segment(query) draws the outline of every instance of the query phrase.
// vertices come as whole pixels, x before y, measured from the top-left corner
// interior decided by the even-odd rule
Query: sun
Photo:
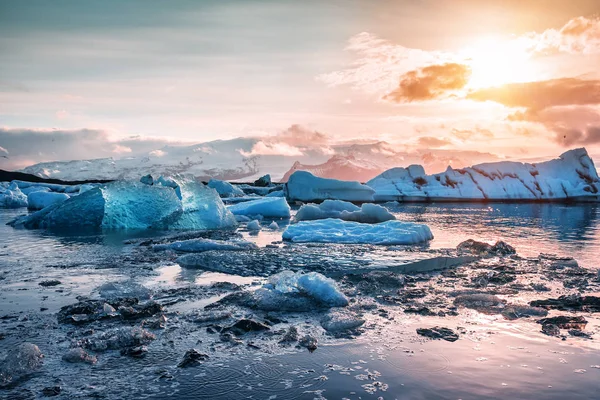
[[[479,39],[474,45],[464,50],[461,55],[466,58],[466,63],[471,67],[471,76],[467,86],[468,89],[479,89],[489,87],[500,86],[509,83],[530,81],[535,79],[535,69],[530,59],[530,55],[519,41],[512,40],[508,40],[495,37],[485,37]]]

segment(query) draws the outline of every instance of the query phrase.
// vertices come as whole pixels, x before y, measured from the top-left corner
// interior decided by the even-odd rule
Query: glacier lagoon
[[[267,218],[260,221],[261,231],[248,231],[242,223],[237,231],[193,232],[116,232],[64,234],[13,228],[5,225],[23,210],[0,209],[0,336],[0,353],[3,357],[24,341],[36,344],[44,355],[42,366],[29,374],[15,373],[2,384],[1,393],[12,398],[37,398],[60,387],[58,398],[104,397],[109,398],[344,398],[590,398],[600,374],[597,313],[543,310],[548,316],[584,316],[586,337],[562,327],[557,337],[542,333],[538,315],[527,308],[531,301],[555,298],[565,294],[596,295],[600,290],[597,273],[600,250],[600,209],[598,205],[526,204],[388,204],[384,206],[400,220],[429,225],[435,239],[425,244],[406,246],[281,243],[287,220],[277,220],[276,230]],[[269,284],[265,277],[282,271],[282,256],[298,269],[314,269],[331,276],[349,301],[348,307],[298,309],[293,311],[270,311],[257,308],[253,294]],[[440,256],[453,256],[457,245],[468,238],[492,243],[500,239],[516,248],[518,256],[508,254],[455,265],[447,270],[405,274],[385,273],[387,269]],[[206,265],[219,266],[223,271],[181,267],[176,260],[186,254],[154,247],[197,238],[236,243],[253,242],[260,248],[200,253]],[[107,303],[108,309],[101,319],[87,321],[85,314],[71,314],[72,322],[57,321],[61,308],[91,300]],[[135,304],[131,311],[141,316],[112,318],[111,300],[121,314],[128,309],[115,303],[111,296],[135,296],[143,304],[150,297],[163,308],[159,314]],[[417,330],[444,326],[460,337],[457,341],[436,340],[417,334]],[[76,343],[97,361],[70,363],[63,359]],[[184,356],[192,347],[209,358],[181,368]],[[223,330],[245,319],[259,321],[256,330]]]

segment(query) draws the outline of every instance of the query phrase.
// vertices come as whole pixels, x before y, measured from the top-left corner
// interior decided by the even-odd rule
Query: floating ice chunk
[[[249,231],[259,231],[261,230],[261,226],[259,221],[255,219],[249,222],[246,227]]]
[[[396,168],[386,171],[366,183],[376,191],[374,199],[378,201],[396,200],[405,201],[450,200],[545,200],[568,199],[584,201],[600,201],[600,181],[593,162],[584,148],[566,151],[557,159],[535,164],[505,161],[501,162],[480,164],[467,168],[455,170],[449,166],[445,172],[427,176],[422,167],[413,165],[407,168]]]
[[[200,252],[212,250],[217,250],[232,251],[252,249],[258,247],[253,243],[241,240],[237,241],[220,241],[208,239],[189,239],[191,240],[179,241],[167,244],[162,244],[154,245],[153,249],[158,251],[163,250],[173,250],[181,252]]]
[[[24,376],[32,373],[42,365],[43,359],[43,355],[37,345],[30,343],[22,343],[8,353],[0,366],[0,387],[11,383]]]
[[[81,340],[79,344],[83,347],[98,352],[109,350],[115,350],[149,344],[151,341],[155,340],[156,336],[147,330],[137,327],[129,328],[123,327],[125,328],[118,328],[101,333],[85,339]]]
[[[52,190],[51,189],[45,186],[31,186],[26,188],[20,189],[21,190],[23,194],[28,195],[31,193],[36,192],[49,192]]]
[[[70,198],[68,194],[62,193],[51,192],[41,191],[34,191],[27,196],[28,204],[29,209],[39,210],[53,204],[61,203],[65,201]]]
[[[396,219],[394,215],[390,213],[387,209],[378,205],[369,203],[364,203],[360,208],[349,202],[338,200],[326,200],[319,205],[311,204],[303,205],[298,211],[295,217],[297,221],[333,218],[364,223],[372,223],[383,222]]]
[[[277,191],[273,191],[267,194],[265,197],[285,197],[285,192],[282,190],[275,190]]]
[[[224,205],[218,194],[214,189],[207,187],[201,183],[193,181],[180,181],[179,184],[183,213],[175,223],[168,228],[170,229],[197,230],[230,229],[237,227],[237,222],[234,216]]]
[[[362,318],[352,313],[345,311],[335,311],[328,314],[321,322],[322,327],[329,332],[335,333],[349,330],[353,330],[358,328],[363,325],[366,321]]]
[[[11,182],[14,183],[21,189],[24,189],[32,187],[46,187],[55,192],[63,192],[67,189],[68,185],[55,184],[40,182],[30,182],[19,180],[15,180]]]
[[[308,311],[317,307],[344,307],[348,305],[348,300],[344,294],[340,291],[335,281],[316,272],[306,273],[286,271],[270,276],[269,282],[253,294],[256,308],[264,310],[295,311]]]
[[[433,235],[427,225],[399,221],[395,220],[374,224],[365,224],[335,219],[326,219],[313,221],[303,221],[289,226],[283,234],[283,239],[295,242],[308,242],[341,243],[350,244],[355,243],[389,245],[415,244],[433,239]]]
[[[368,202],[373,201],[373,194],[376,192],[371,188],[356,181],[344,181],[317,177],[310,173],[305,171],[296,171],[290,177],[286,185],[287,197],[293,201],[319,201],[329,199],[333,199],[349,201],[363,201]]]
[[[27,207],[27,196],[23,193],[22,193],[17,184],[13,182],[6,188],[0,187],[0,208],[14,208]]]
[[[152,185],[154,184],[154,180],[151,174],[148,174],[140,178],[140,182],[147,185]]]
[[[261,198],[263,199],[254,200],[229,206],[228,209],[235,215],[244,215],[248,216],[261,215],[267,218],[290,218],[290,208],[287,202],[284,198]]]
[[[208,182],[207,186],[216,190],[220,196],[224,198],[233,197],[240,197],[244,196],[244,192],[242,190],[228,182],[214,179],[212,179]]]
[[[86,191],[59,204],[54,204],[28,216],[13,221],[11,225],[32,228],[69,229],[101,228],[109,230],[122,229],[230,229],[237,225],[234,216],[226,209],[218,195],[214,190],[195,182],[183,182],[177,185],[182,195],[181,201],[174,190],[168,186],[158,185],[150,186],[137,182],[118,181]]]
[[[279,225],[276,223],[278,222],[272,221],[270,225],[268,227],[270,228],[268,229],[277,230],[279,229]]]

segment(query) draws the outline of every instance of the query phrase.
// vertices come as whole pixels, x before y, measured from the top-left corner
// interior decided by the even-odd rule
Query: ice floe
[[[290,218],[290,208],[285,198],[277,197],[271,198],[263,198],[228,206],[229,211],[235,215],[255,216],[260,215],[267,218]]]
[[[216,190],[220,196],[224,198],[233,197],[240,197],[244,196],[244,192],[242,190],[228,182],[215,179],[211,179],[208,183],[207,186]]]
[[[182,252],[200,252],[212,250],[216,250],[231,251],[251,249],[257,247],[254,243],[241,240],[235,241],[220,241],[200,238],[198,239],[193,239],[175,242],[167,244],[162,244],[154,245],[153,249],[158,251],[163,250],[172,250]]]
[[[303,201],[307,202],[331,199],[362,202],[370,202],[374,200],[373,195],[376,192],[371,188],[356,181],[344,181],[317,177],[310,173],[305,171],[296,171],[290,177],[286,185],[287,197],[293,201]]]
[[[237,225],[234,216],[226,209],[217,193],[212,189],[206,187],[200,183],[189,181],[178,182],[162,179],[168,185],[156,185],[150,186],[139,182],[119,181],[88,190],[59,204],[54,204],[28,216],[22,217],[12,222],[13,226],[23,226],[29,228],[71,229],[100,228],[110,230],[133,229],[217,229],[232,228]],[[173,188],[172,182],[178,187]]]
[[[600,201],[600,180],[592,160],[585,149],[581,148],[565,152],[557,159],[535,164],[507,161],[481,164],[462,169],[449,168],[444,172],[428,176],[420,165],[412,165],[407,168],[393,168],[368,181],[367,185],[375,190],[374,200],[381,201],[478,200],[560,200]]]
[[[360,208],[352,203],[340,200],[326,200],[319,204],[306,204],[300,207],[295,216],[295,221],[314,220],[332,218],[365,223],[374,223],[383,222],[397,218],[384,207],[370,203],[364,203]]]
[[[403,245],[420,243],[433,239],[431,231],[427,225],[392,220],[376,224],[366,224],[350,221],[344,221],[336,219],[323,219],[325,220],[303,221],[289,226],[283,234],[283,239],[295,242],[308,242],[341,243],[350,244],[355,243],[389,245]]]
[[[19,188],[17,184],[13,182],[7,187],[0,186],[0,207],[5,208],[14,208],[27,207],[27,197]]]
[[[28,207],[30,209],[39,210],[44,208],[50,205],[64,202],[70,198],[70,196],[64,193],[51,192],[47,191],[33,191],[27,195]]]

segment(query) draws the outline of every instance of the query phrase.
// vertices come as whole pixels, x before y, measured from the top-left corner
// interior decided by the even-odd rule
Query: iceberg
[[[64,193],[60,193],[44,191],[33,191],[27,196],[28,206],[29,209],[38,210],[42,209],[50,205],[64,202],[70,198],[70,196]]]
[[[242,190],[228,182],[214,179],[212,179],[208,182],[207,186],[216,190],[219,195],[223,198],[234,197],[240,197],[244,196],[244,192]]]
[[[365,203],[360,207],[348,202],[340,200],[326,200],[319,204],[306,204],[300,207],[295,217],[295,221],[314,220],[333,218],[364,223],[377,223],[395,219],[397,218],[384,207],[370,203]]]
[[[22,193],[17,184],[13,182],[6,188],[0,185],[0,208],[14,208],[27,207],[28,203],[26,194]]]
[[[246,226],[247,229],[252,232],[257,232],[261,230],[261,226],[259,221],[255,219],[255,220],[250,221]]]
[[[393,220],[375,224],[366,224],[350,221],[345,221],[337,219],[323,219],[325,220],[303,221],[289,226],[283,233],[283,240],[301,243],[310,242],[356,244],[399,245],[405,245],[421,243],[434,239],[431,231],[427,225],[399,221]]]
[[[173,187],[160,185],[150,186],[139,182],[117,181],[98,187],[91,188],[60,203],[53,204],[33,214],[18,218],[10,224],[14,226],[23,226],[27,228],[68,229],[142,230],[147,229],[227,229],[237,226],[234,216],[226,209],[217,193],[213,190],[197,182],[180,182],[177,187],[181,195],[181,201]]]
[[[600,202],[600,180],[592,160],[585,149],[581,148],[565,152],[557,159],[535,164],[505,161],[493,163],[485,163],[462,169],[447,168],[445,172],[428,176],[420,165],[412,165],[407,168],[394,168],[384,172],[366,183],[375,190],[374,201],[381,201],[472,201],[515,200],[542,201],[570,200]]]
[[[290,177],[285,187],[287,198],[292,201],[302,201],[307,202],[320,201],[329,199],[350,201],[363,202],[372,202],[375,191],[368,186],[355,181],[344,181],[317,177],[309,172],[303,171],[296,171]]]
[[[282,219],[290,218],[290,208],[285,198],[279,197],[272,197],[268,198],[261,198],[261,199],[244,202],[228,206],[228,209],[235,215],[253,216],[260,215],[267,218],[284,218]]]

